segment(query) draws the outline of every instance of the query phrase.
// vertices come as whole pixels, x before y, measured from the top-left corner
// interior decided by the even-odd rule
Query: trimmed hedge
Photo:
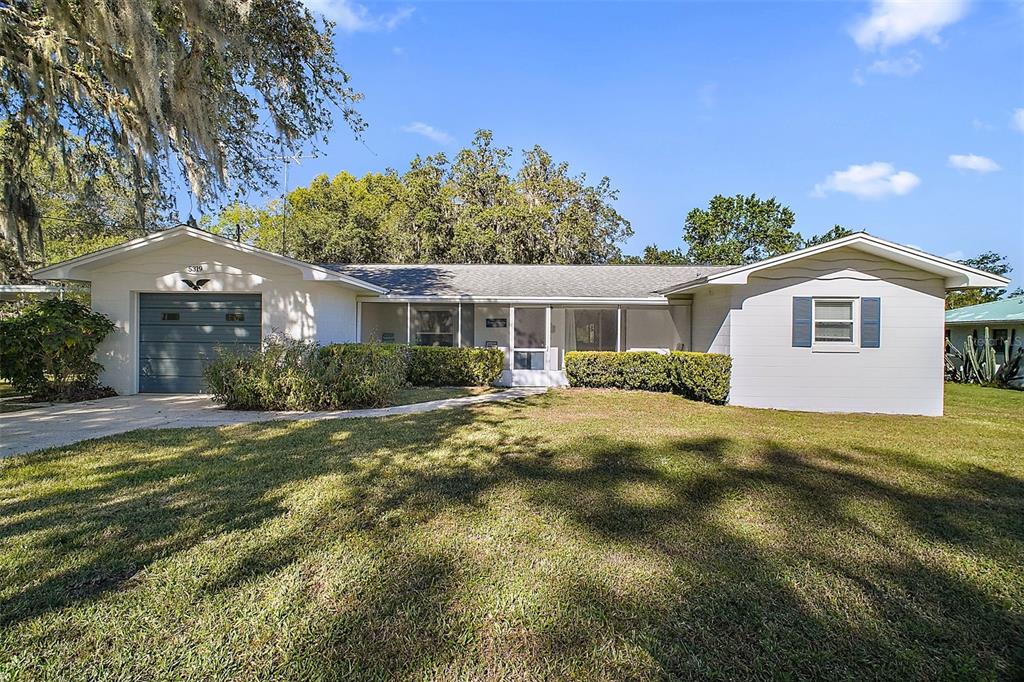
[[[730,384],[732,359],[729,355],[710,353],[684,352],[671,352],[671,381],[674,391],[692,399],[723,405],[728,399]]]
[[[565,354],[565,369],[570,385],[599,388],[617,388],[666,392],[672,390],[670,380],[669,355],[650,351],[638,352],[619,352],[573,351]]]
[[[407,348],[408,368],[406,377],[408,382],[415,386],[483,386],[491,384],[499,378],[502,371],[504,359],[503,351],[497,348],[483,348],[412,346]]]
[[[728,399],[732,359],[728,355],[677,351],[667,354],[647,351],[641,352],[603,352],[575,351],[565,355],[566,374],[571,386],[603,388],[617,388],[678,393],[692,399],[721,404]]]

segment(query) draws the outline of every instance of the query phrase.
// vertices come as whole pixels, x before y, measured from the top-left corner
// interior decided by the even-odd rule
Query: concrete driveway
[[[70,404],[60,404],[9,413],[0,413],[0,458],[48,448],[68,445],[84,440],[112,435],[138,429],[155,428],[207,427],[275,420],[340,419],[412,414],[476,404],[516,399],[545,392],[543,388],[513,388],[498,392],[384,408],[319,412],[258,412],[225,410],[214,404],[207,395],[143,394],[116,397]]]

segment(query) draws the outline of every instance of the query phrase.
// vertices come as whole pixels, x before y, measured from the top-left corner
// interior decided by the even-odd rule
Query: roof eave
[[[145,247],[186,237],[198,239],[244,253],[293,267],[301,272],[304,280],[340,282],[356,288],[379,294],[387,293],[387,289],[353,277],[302,261],[270,252],[251,245],[231,240],[205,231],[183,225],[167,230],[151,234],[117,245],[35,270],[30,273],[34,278],[42,280],[88,280],[80,269],[87,270],[108,259],[126,254]]]
[[[936,274],[944,277],[946,288],[992,288],[1005,287],[1010,281],[1006,278],[879,238],[864,232],[860,232],[846,237],[767,259],[708,276],[706,284],[746,284],[751,275],[762,270],[778,266],[847,246],[851,246],[878,255],[886,256]]]

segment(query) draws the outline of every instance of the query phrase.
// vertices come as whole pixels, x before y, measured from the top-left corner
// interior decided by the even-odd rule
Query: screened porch
[[[505,353],[505,373],[501,383],[512,385],[558,385],[564,383],[564,353],[574,351],[655,351],[686,350],[690,344],[690,311],[688,305],[534,305],[526,304],[391,302],[361,301],[358,313],[359,338],[363,342],[371,342],[454,347],[496,347]]]

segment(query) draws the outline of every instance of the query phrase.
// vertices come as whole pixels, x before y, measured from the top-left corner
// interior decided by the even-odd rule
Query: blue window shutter
[[[861,299],[861,348],[880,348],[880,298],[876,297],[869,297]]]
[[[812,297],[793,297],[793,304],[792,331],[792,347],[811,347],[812,343]]]

